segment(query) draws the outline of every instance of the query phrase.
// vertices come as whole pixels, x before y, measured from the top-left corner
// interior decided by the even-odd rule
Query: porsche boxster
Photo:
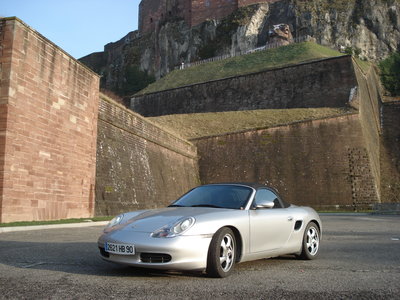
[[[196,187],[165,208],[127,212],[113,218],[97,241],[101,257],[107,261],[134,266],[170,270],[203,270],[211,277],[225,277],[231,274],[236,263],[291,254],[303,259],[314,259],[319,253],[322,226],[319,216],[313,208],[291,205],[285,202],[274,189],[263,185],[255,184],[230,183],[226,184],[212,184]]]

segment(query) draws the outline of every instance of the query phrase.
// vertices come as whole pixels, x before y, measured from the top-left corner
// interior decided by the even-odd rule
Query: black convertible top
[[[290,206],[290,204],[283,200],[279,193],[276,189],[266,185],[258,183],[238,182],[221,182],[223,183],[218,183],[206,184],[209,185],[236,185],[247,186],[252,188],[256,190],[263,188],[265,189],[266,188],[274,192],[278,197],[278,198],[282,204],[283,207],[286,208]]]

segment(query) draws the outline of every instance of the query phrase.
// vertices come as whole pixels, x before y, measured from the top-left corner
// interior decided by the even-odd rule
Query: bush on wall
[[[396,52],[391,55],[387,58],[379,63],[380,72],[381,80],[385,88],[391,96],[400,96],[400,52]]]

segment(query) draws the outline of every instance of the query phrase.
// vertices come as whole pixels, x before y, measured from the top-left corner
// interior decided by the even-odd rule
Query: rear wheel
[[[313,259],[317,256],[319,252],[320,240],[320,234],[318,226],[314,222],[310,222],[307,226],[304,233],[302,245],[302,251],[300,255],[298,256],[302,259],[309,260]]]
[[[210,245],[208,253],[207,270],[207,274],[212,277],[226,277],[230,275],[233,270],[235,262],[236,256],[236,242],[235,237],[231,229],[223,227],[215,233]]]

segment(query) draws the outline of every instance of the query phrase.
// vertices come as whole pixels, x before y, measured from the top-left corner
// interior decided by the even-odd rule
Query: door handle
[[[287,219],[289,220],[287,221],[293,221],[293,217],[291,216],[290,215]]]

